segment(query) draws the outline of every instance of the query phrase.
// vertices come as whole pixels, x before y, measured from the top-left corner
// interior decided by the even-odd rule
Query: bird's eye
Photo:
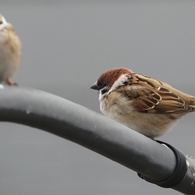
[[[0,21],[0,25],[3,24],[3,21]]]
[[[106,85],[101,91],[101,93],[102,95],[109,91],[109,89]]]

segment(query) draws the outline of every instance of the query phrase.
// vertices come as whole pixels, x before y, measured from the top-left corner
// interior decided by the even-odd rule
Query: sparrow
[[[13,77],[16,72],[18,68],[19,60],[20,56],[20,52],[21,44],[19,39],[10,23],[7,23],[6,19],[0,14],[0,83],[4,82],[5,83],[9,85],[16,85],[16,83],[10,81],[10,78]]]
[[[150,138],[154,139],[162,135],[174,126],[177,122],[182,117],[188,113],[195,111],[195,97],[187,94],[176,89],[172,87],[166,83],[144,75],[136,73],[126,68],[115,68],[108,70],[101,75],[98,79],[91,87],[91,89],[98,90],[99,94],[100,109],[103,114],[112,119],[117,121],[122,124]]]

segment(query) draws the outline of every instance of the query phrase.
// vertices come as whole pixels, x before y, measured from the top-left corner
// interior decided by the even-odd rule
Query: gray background
[[[194,79],[195,69],[194,65],[195,59],[195,1],[122,1],[63,1],[57,0],[53,1],[7,0],[1,0],[1,12],[13,25],[22,42],[22,54],[18,74],[12,79],[21,85],[40,89],[60,96],[99,112],[98,93],[89,88],[102,72],[110,68],[124,66],[143,74],[154,77],[167,82],[175,87],[188,93],[195,94]],[[8,123],[0,123],[0,195],[30,195],[39,194],[43,195],[86,194],[100,195],[153,194],[163,195],[168,194],[175,195],[180,193],[169,189],[163,189],[139,179],[136,173],[114,162],[71,142],[42,131],[24,126]],[[194,114],[189,114],[169,133],[161,137],[161,140],[168,142],[180,149],[185,153],[194,156],[194,124]]]

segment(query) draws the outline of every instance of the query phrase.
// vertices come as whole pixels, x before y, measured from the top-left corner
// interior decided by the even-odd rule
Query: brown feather
[[[136,74],[132,74],[132,76],[128,83],[131,87],[122,86],[120,90],[117,92],[120,92],[125,96],[132,102],[132,106],[138,111],[141,112],[156,113],[161,114],[166,113],[185,112],[190,112],[195,110],[195,108],[194,107],[190,105],[186,105],[185,101],[178,95],[170,90],[164,86],[162,82],[149,78],[151,77],[146,77],[142,75]]]

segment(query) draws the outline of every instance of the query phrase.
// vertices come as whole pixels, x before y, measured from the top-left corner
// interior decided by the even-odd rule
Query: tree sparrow
[[[13,77],[17,70],[19,61],[20,53],[20,47],[21,45],[19,39],[15,33],[13,28],[11,24],[8,23],[2,15],[0,15],[0,82],[4,82],[9,85],[15,85],[16,83],[10,81],[9,79],[12,77]]]
[[[150,77],[135,73],[130,70],[126,68],[113,68],[103,73],[99,78],[96,83],[91,86],[91,89],[98,90],[99,92],[100,109],[103,114],[111,118],[144,135],[153,139],[163,134],[173,126],[181,117],[190,112],[195,112],[195,97],[182,92],[176,89],[165,83]]]

